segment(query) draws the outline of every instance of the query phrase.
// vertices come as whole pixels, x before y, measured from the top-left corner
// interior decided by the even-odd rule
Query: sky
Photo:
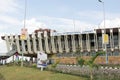
[[[103,24],[104,22],[103,7],[103,3],[101,3],[97,0],[26,0],[26,21],[25,26],[28,30],[28,33],[33,33],[35,29],[44,28],[54,29],[55,30],[59,32],[80,32],[88,30],[92,30],[98,28],[104,28]],[[20,34],[21,32],[21,30],[24,26],[25,7],[25,0],[0,0],[0,36],[4,36],[6,34],[10,35],[11,34]],[[105,27],[120,27],[120,9],[119,11],[120,5],[120,0],[102,0],[100,1],[104,2],[105,16]],[[2,40],[0,40],[0,44],[2,44]]]

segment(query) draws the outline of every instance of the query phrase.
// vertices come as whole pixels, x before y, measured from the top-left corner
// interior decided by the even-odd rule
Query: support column
[[[10,44],[9,39],[7,35],[5,35],[5,39],[7,47],[7,50],[10,51]]]
[[[68,54],[69,50],[68,44],[68,40],[67,37],[68,39],[67,35],[64,35],[65,45],[65,50]]]
[[[46,31],[44,31],[44,35],[45,43],[45,48],[47,53],[51,53],[50,52],[48,44],[48,36]]]
[[[94,48],[97,53],[98,50],[98,45],[97,34],[95,30],[94,37]]]
[[[30,37],[31,36],[27,35],[27,41],[28,51],[29,53],[33,53],[31,49],[31,46]]]
[[[12,45],[14,41],[13,40],[13,35],[11,33],[10,35],[9,41],[10,45],[10,50],[12,50]]]
[[[119,43],[118,41],[119,46],[119,50],[120,50],[120,27],[118,31],[119,31],[118,33],[119,37],[118,36],[119,40],[118,39]]]
[[[75,38],[74,35],[71,35],[72,47],[72,51],[75,52],[76,52],[75,42]]]
[[[25,46],[25,41],[23,40],[21,40],[21,42],[22,46],[21,44],[22,49],[22,53],[24,53],[25,55],[26,51]]]
[[[83,52],[83,48],[82,39],[82,34],[80,34],[79,37],[79,43],[80,51]]]
[[[63,53],[61,42],[61,36],[57,36],[58,40],[58,48],[60,53]]]
[[[33,45],[33,49],[35,53],[37,53],[36,42],[36,37],[34,32],[32,35]]]
[[[54,36],[51,36],[51,40],[52,50],[53,53],[56,53],[55,43],[54,38]]]
[[[90,39],[90,35],[88,33],[88,52],[92,51],[91,50]]]
[[[20,47],[19,38],[17,34],[15,36],[16,41],[17,51],[19,53],[21,53]]]
[[[41,32],[38,32],[38,38],[39,42],[38,40],[39,44],[39,48],[40,52],[44,52],[43,49],[43,45],[42,47],[43,43],[42,45],[42,39]]]
[[[13,46],[12,48],[14,42],[13,37],[13,35],[11,34],[9,39],[10,39],[9,43],[10,41],[10,50],[13,50]],[[14,53],[8,55],[12,55],[12,60],[14,63]]]
[[[113,35],[113,31],[114,30],[110,29],[110,45],[111,51],[114,51],[114,40]]]
[[[90,45],[89,34],[86,34],[86,47],[88,52],[90,52]]]

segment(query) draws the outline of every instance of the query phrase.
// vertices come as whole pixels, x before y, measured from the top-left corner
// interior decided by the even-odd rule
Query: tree
[[[83,65],[89,65],[90,71],[90,79],[93,80],[93,68],[97,66],[96,65],[94,62],[96,58],[100,55],[105,54],[105,52],[101,51],[100,52],[96,52],[96,54],[89,59],[91,60],[86,61],[81,58],[82,59],[78,59],[78,64],[82,66]]]

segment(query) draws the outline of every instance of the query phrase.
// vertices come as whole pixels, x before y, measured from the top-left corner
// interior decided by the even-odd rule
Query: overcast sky
[[[103,26],[103,4],[101,3],[97,0],[27,0],[26,17],[26,26],[25,26],[28,30],[29,33],[32,33],[35,29],[44,28],[54,29],[59,32],[66,32],[79,31],[90,30],[96,28],[102,28]],[[0,35],[9,34],[20,34],[21,30],[21,28],[23,28],[24,15],[25,11],[25,0],[0,0]],[[105,14],[106,26],[104,27],[119,27],[120,23],[120,9],[119,11],[120,5],[120,0],[101,0],[104,2],[105,10]],[[75,23],[75,27],[74,25]],[[1,43],[1,39],[0,41]]]

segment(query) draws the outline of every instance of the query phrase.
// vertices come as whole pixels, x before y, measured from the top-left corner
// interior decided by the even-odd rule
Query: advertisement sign
[[[102,37],[103,44],[108,44],[109,43],[109,39],[108,34],[103,34]]]
[[[27,38],[27,29],[26,28],[22,28],[21,31],[20,39],[22,40],[26,40]]]
[[[47,66],[47,54],[46,54],[43,52],[38,51],[37,56],[37,66],[38,68],[42,66]]]

